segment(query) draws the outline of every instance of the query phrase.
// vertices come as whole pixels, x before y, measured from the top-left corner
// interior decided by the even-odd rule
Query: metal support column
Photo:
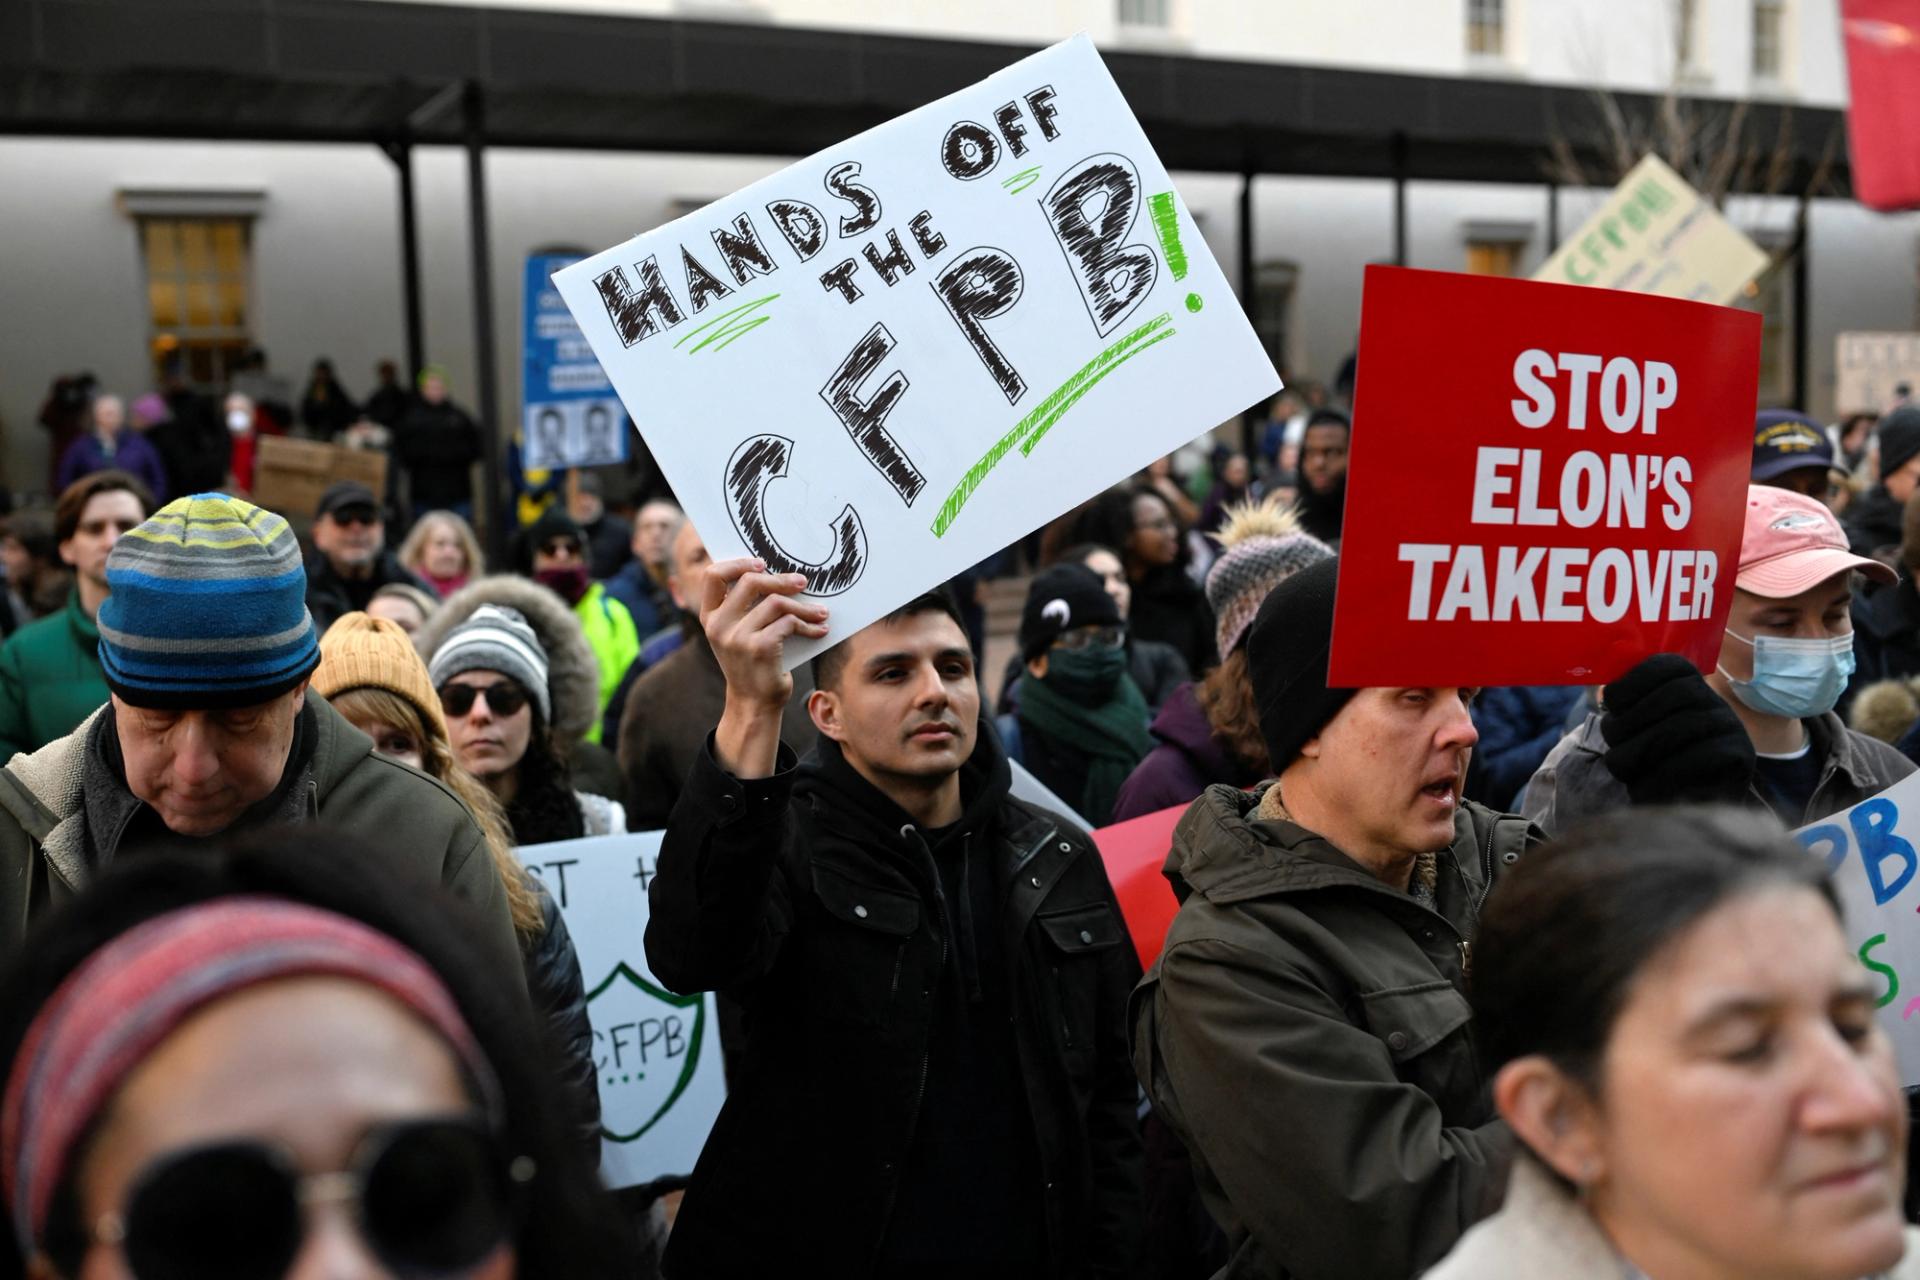
[[[479,84],[468,81],[462,94],[469,202],[469,228],[475,335],[474,361],[478,409],[483,442],[483,495],[476,512],[485,511],[488,554],[495,565],[504,563],[507,549],[506,513],[502,489],[503,438],[496,382],[492,288],[484,158],[484,101]]]
[[[411,141],[404,135],[399,139],[383,144],[382,150],[395,165],[398,177],[401,265],[408,387],[415,385],[424,364],[423,322],[420,283],[418,230]]]
[[[1804,412],[1811,412],[1808,360],[1809,352],[1808,336],[1811,320],[1809,302],[1810,234],[1810,194],[1803,192],[1798,203],[1793,251],[1792,318],[1792,407]]]
[[[1547,214],[1545,255],[1550,257],[1559,250],[1560,242],[1560,186],[1556,180],[1550,180],[1547,185]]]
[[[1254,184],[1256,176],[1250,165],[1243,169],[1241,187],[1238,199],[1238,282],[1242,308],[1249,318],[1255,317],[1258,300],[1254,248]],[[1250,459],[1256,456],[1256,434],[1258,427],[1251,412],[1241,414],[1241,448]]]
[[[1391,163],[1394,188],[1393,206],[1394,216],[1393,226],[1394,264],[1403,267],[1408,265],[1407,212],[1407,141],[1404,134],[1394,133],[1391,142]]]

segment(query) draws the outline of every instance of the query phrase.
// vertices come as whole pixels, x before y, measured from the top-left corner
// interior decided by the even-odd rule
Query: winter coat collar
[[[837,742],[823,735],[799,767],[795,794],[833,812],[836,822],[848,822],[890,846],[898,843],[898,835],[904,828],[917,825],[910,816],[849,764]],[[989,823],[1011,790],[1011,769],[984,719],[978,730],[975,749],[961,769],[962,817],[956,825],[965,830]]]
[[[102,707],[71,733],[30,754],[22,752],[0,771],[0,805],[10,812],[37,844],[53,872],[73,891],[85,887],[93,877],[86,850],[84,783],[87,772],[87,745],[96,725],[107,716],[107,707]],[[311,795],[316,805],[322,805],[335,786],[372,752],[372,740],[311,691],[307,700],[313,734],[311,765]]]
[[[1502,1210],[1473,1227],[1438,1266],[1426,1274],[1425,1280],[1538,1280],[1541,1276],[1562,1280],[1627,1280],[1642,1274],[1618,1254],[1581,1203],[1529,1155],[1516,1157]],[[1888,1280],[1909,1280],[1920,1275],[1920,1233],[1909,1227],[1906,1256],[1883,1276]]]
[[[1211,725],[1198,702],[1194,683],[1178,685],[1152,722],[1151,731],[1160,741],[1185,753],[1201,776],[1213,779],[1238,779],[1247,771],[1232,758],[1215,736]]]
[[[1262,818],[1261,803],[1275,784],[1269,783],[1249,792],[1218,784],[1209,787],[1179,820],[1163,872],[1182,898],[1197,892],[1216,905],[1332,888],[1356,888],[1413,901],[1411,897],[1390,888],[1323,837],[1289,820]],[[1493,879],[1497,824],[1524,820],[1495,813],[1471,801],[1463,801],[1455,817],[1455,839],[1449,849],[1440,852],[1436,871],[1441,902],[1450,901],[1457,887],[1476,905],[1485,895]]]

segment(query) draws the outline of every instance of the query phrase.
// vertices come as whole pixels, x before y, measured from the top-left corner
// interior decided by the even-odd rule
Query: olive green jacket
[[[502,973],[519,977],[521,966],[505,893],[478,826],[449,788],[417,771],[372,752],[372,741],[316,695],[309,693],[306,704],[314,710],[315,746],[297,800],[304,820],[322,823],[355,847],[387,850],[403,869],[439,883],[473,905],[485,922],[484,946],[498,958]],[[19,947],[31,920],[86,887],[102,869],[91,864],[83,829],[81,788],[88,735],[100,711],[72,732],[35,752],[15,757],[0,773],[0,961]]]
[[[1272,787],[1251,794],[1214,784],[1189,808],[1176,829],[1165,872],[1183,901],[1157,963],[1133,993],[1130,1010],[1135,1068],[1155,1110],[1189,1147],[1202,1200],[1226,1233],[1232,1255],[1222,1277],[1295,1277],[1304,1280],[1405,1280],[1439,1260],[1476,1219],[1495,1208],[1505,1179],[1511,1138],[1492,1110],[1471,1028],[1465,981],[1479,909],[1495,877],[1539,835],[1525,820],[1466,803],[1456,815],[1454,845],[1430,859],[1433,907],[1384,884],[1325,840],[1282,817],[1261,819],[1257,805]]]

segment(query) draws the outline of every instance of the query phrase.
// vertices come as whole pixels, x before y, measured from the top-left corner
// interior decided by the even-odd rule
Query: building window
[[[1793,350],[1797,320],[1793,310],[1791,285],[1793,265],[1789,259],[1771,264],[1757,279],[1746,286],[1736,305],[1762,313],[1763,321],[1758,396],[1761,409],[1793,405]]]
[[[177,359],[186,379],[199,387],[224,386],[229,371],[251,344],[249,325],[250,220],[243,217],[151,217],[141,217],[137,224],[146,273],[151,359],[157,381],[168,364]]]
[[[1467,0],[1467,51],[1469,55],[1498,58],[1505,55],[1505,0]]]
[[[1752,15],[1752,74],[1758,80],[1778,82],[1783,79],[1785,18],[1785,0],[1754,0]]]
[[[1299,270],[1295,262],[1271,259],[1256,267],[1254,303],[1251,316],[1256,331],[1269,358],[1284,378],[1288,377],[1289,347],[1292,335],[1292,314]]]
[[[1676,73],[1684,73],[1695,68],[1697,60],[1696,38],[1698,17],[1698,0],[1673,0],[1674,46],[1674,66]]]
[[[1118,22],[1125,27],[1164,29],[1169,28],[1171,0],[1118,0]]]
[[[1519,260],[1525,244],[1521,240],[1474,240],[1467,243],[1465,271],[1472,274],[1511,277],[1519,275]]]

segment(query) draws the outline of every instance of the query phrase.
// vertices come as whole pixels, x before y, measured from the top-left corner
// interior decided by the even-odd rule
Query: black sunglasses
[[[307,1236],[305,1208],[322,1201],[350,1201],[362,1240],[381,1261],[399,1275],[422,1278],[458,1274],[476,1266],[513,1235],[517,1190],[534,1176],[531,1159],[505,1160],[492,1136],[474,1121],[448,1118],[398,1124],[374,1130],[360,1143],[344,1173],[303,1174],[283,1149],[255,1141],[235,1141],[188,1148],[162,1157],[137,1175],[121,1214],[107,1214],[94,1227],[97,1242],[118,1246],[136,1280],[281,1280],[298,1257]]]
[[[529,702],[527,693],[516,684],[504,680],[487,686],[453,683],[438,690],[443,711],[454,718],[464,717],[469,713],[478,696],[484,694],[489,708],[497,716],[505,717],[513,715]]]
[[[330,513],[330,517],[336,524],[347,525],[357,524],[370,526],[380,521],[380,516],[374,507],[359,505],[349,505],[338,508]]]

